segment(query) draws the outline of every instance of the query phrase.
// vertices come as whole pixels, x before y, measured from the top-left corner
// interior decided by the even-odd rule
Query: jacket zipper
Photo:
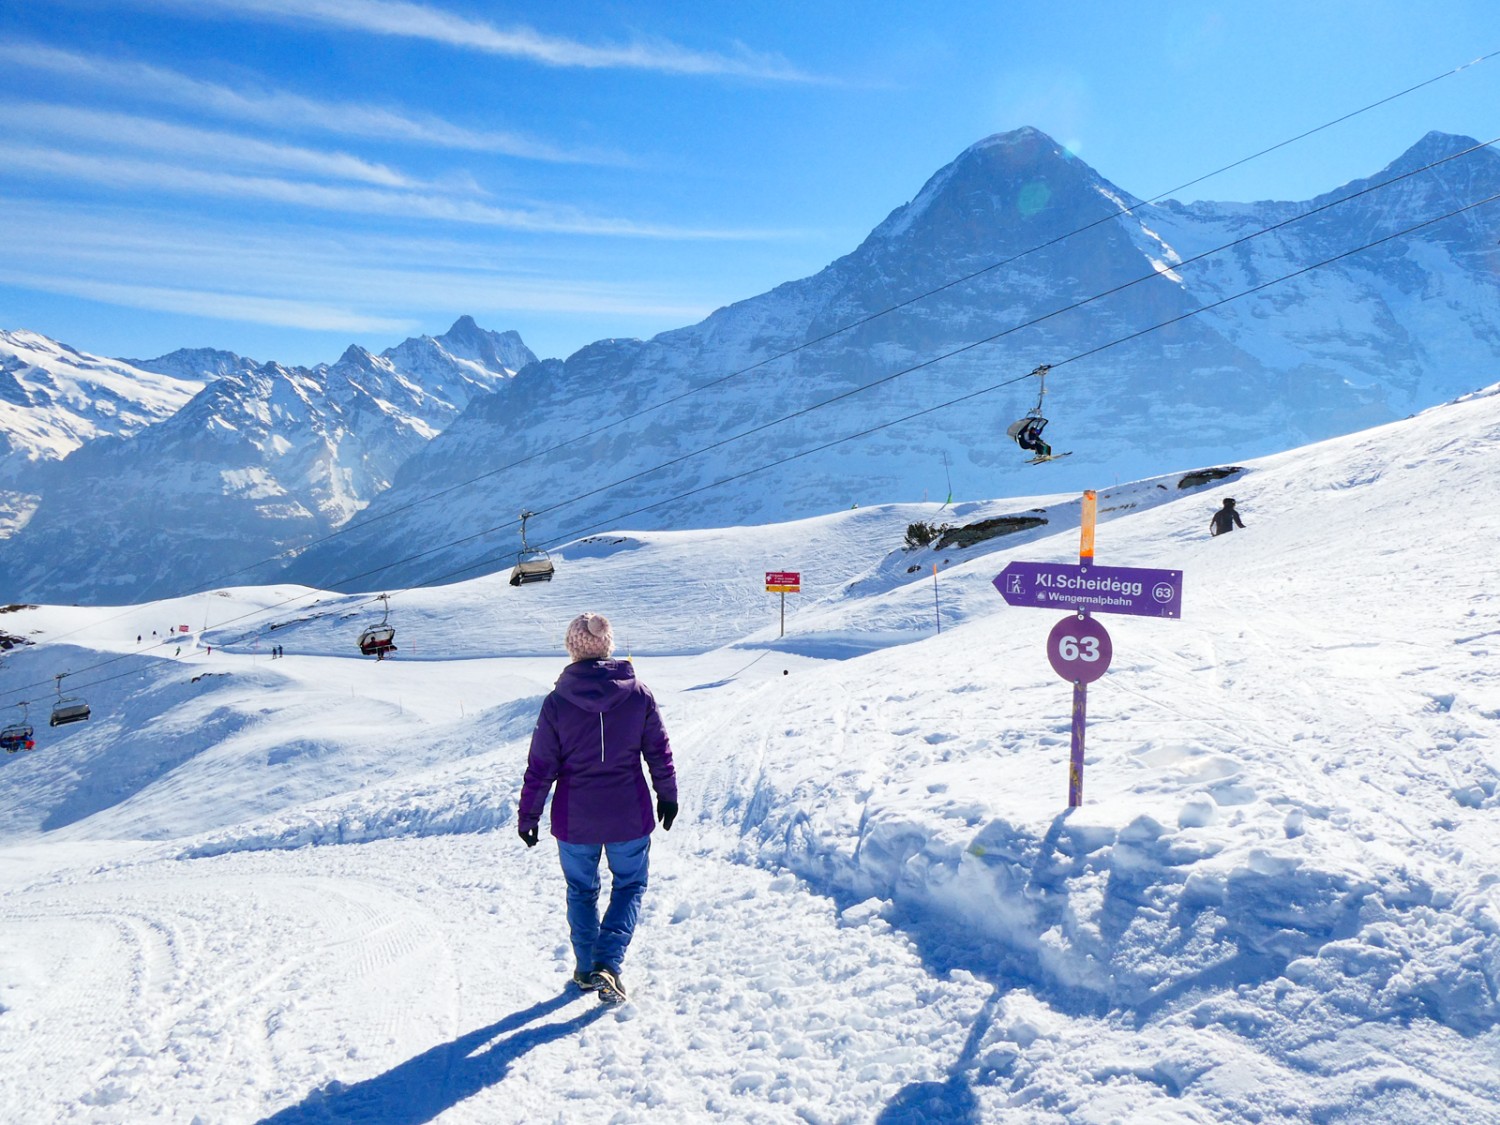
[[[605,744],[604,721],[603,713],[599,713],[600,725],[601,757],[601,763],[605,762]]]

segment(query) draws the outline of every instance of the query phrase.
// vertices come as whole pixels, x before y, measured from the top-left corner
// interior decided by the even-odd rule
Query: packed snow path
[[[795,881],[658,844],[653,884],[626,979],[633,1000],[616,1011],[566,985],[571,967],[555,853],[544,845],[527,854],[512,835],[497,833],[187,860],[136,857],[85,872],[48,874],[8,894],[3,926],[9,976],[5,1005],[27,1024],[5,1035],[5,1121],[270,1121],[453,1122],[620,1120],[868,1120],[910,1084],[941,1075],[958,1055],[989,991],[972,979],[936,980],[889,927],[842,923],[833,906]]]

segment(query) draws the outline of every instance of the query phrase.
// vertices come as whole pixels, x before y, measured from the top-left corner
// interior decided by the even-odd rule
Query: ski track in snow
[[[1374,431],[1256,462],[1229,484],[1182,493],[1171,476],[1100,491],[1099,561],[1185,572],[1182,621],[1108,616],[1116,660],[1090,691],[1084,807],[1064,810],[1071,693],[1041,655],[1054,615],[1007,608],[989,582],[1010,559],[1076,559],[1077,497],[865,509],[777,527],[600,536],[576,548],[552,585],[512,592],[501,576],[393,597],[400,656],[380,664],[348,657],[367,599],[266,588],[141,607],[19,610],[5,628],[39,641],[6,657],[7,688],[119,653],[124,674],[89,691],[96,716],[0,763],[0,1120],[22,1122],[750,1121],[755,1122],[1500,1122],[1500,685],[1493,667],[1500,612],[1489,586],[1500,397],[1489,393]],[[652,883],[625,971],[632,1002],[613,1011],[571,990],[562,878],[551,841],[527,851],[513,835],[514,807],[534,711],[561,667],[562,627],[581,608],[607,612],[662,704],[678,761],[684,810],[672,832],[654,835]],[[914,518],[959,523],[1042,508],[1049,525],[961,551],[899,550]],[[189,637],[182,658],[134,637],[170,620],[224,620],[254,617]],[[789,597],[787,638],[759,578],[770,569],[803,569],[806,593]],[[1218,496],[1233,493],[1250,526],[1213,542],[1204,533]]]

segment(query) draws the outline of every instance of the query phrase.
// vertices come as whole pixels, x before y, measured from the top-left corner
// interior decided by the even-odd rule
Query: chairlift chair
[[[1046,375],[1052,365],[1041,364],[1029,374],[1039,378],[1039,392],[1036,406],[1023,417],[1010,425],[1007,430],[1007,436],[1016,442],[1024,450],[1035,453],[1044,458],[1050,453],[1050,447],[1041,439],[1042,432],[1049,423],[1042,411],[1046,393]]]
[[[520,514],[522,547],[508,582],[514,587],[536,582],[549,581],[553,578],[555,568],[547,552],[539,548],[530,548],[527,543],[525,527],[527,519],[535,513],[524,511]]]
[[[21,722],[0,729],[0,748],[7,753],[15,753],[22,750],[34,750],[34,729],[27,719],[27,704],[23,702],[18,705],[22,710]]]
[[[363,655],[374,655],[382,659],[387,652],[396,650],[394,639],[395,629],[388,621],[389,606],[387,594],[383,594],[378,598],[385,603],[385,611],[381,623],[366,627],[359,636],[358,647]]]
[[[49,721],[50,726],[55,727],[89,720],[91,712],[88,703],[79,696],[63,696],[61,688],[62,679],[69,673],[59,673],[54,677],[57,682],[58,699],[53,708]]]

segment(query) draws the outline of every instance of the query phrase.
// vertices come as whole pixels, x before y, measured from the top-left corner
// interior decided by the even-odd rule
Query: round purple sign
[[[1073,614],[1059,621],[1050,632],[1047,645],[1048,659],[1055,672],[1064,679],[1076,683],[1088,683],[1100,678],[1108,668],[1112,657],[1112,644],[1108,633],[1097,619]]]

